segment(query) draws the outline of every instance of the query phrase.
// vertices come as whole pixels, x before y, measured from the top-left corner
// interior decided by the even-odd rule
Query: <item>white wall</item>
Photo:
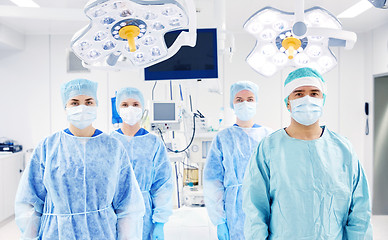
[[[25,146],[31,147],[33,143],[35,144],[46,135],[50,134],[50,114],[49,110],[50,102],[50,97],[49,64],[49,58],[48,37],[29,36],[25,44],[25,48],[23,51],[9,52],[1,52],[0,57],[0,136],[4,136],[18,141]]]
[[[369,108],[370,112],[369,124],[370,130],[370,135],[364,138],[364,145],[365,149],[364,156],[366,160],[366,164],[365,166],[368,176],[369,176],[373,176],[373,167],[374,147],[373,149],[374,140],[374,102],[373,104],[374,97],[374,77],[383,76],[388,76],[388,22],[380,27],[366,34],[365,61],[366,70],[365,71],[365,90],[364,88],[365,96],[365,101],[369,102],[370,104]],[[373,194],[373,178],[371,177],[368,179]]]

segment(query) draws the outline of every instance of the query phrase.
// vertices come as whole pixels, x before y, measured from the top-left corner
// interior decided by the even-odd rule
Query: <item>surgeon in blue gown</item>
[[[136,177],[143,195],[146,211],[143,224],[143,240],[160,240],[164,239],[164,232],[163,228],[172,213],[172,195],[173,193],[172,170],[165,146],[161,140],[157,136],[150,133],[140,126],[141,119],[144,111],[144,98],[141,92],[137,88],[127,87],[119,90],[116,95],[116,107],[123,122],[121,128],[116,131],[112,132],[111,136],[115,137],[122,142],[130,157]]]
[[[234,110],[236,117],[236,124],[223,130],[218,133],[212,143],[210,151],[208,153],[204,171],[204,192],[205,202],[208,214],[213,224],[217,226],[217,235],[219,240],[239,240],[244,239],[244,214],[242,210],[242,183],[247,165],[251,156],[262,138],[273,132],[270,128],[253,123],[256,112],[258,95],[258,86],[252,82],[246,81],[240,81],[230,86],[230,107]]]
[[[285,81],[284,88],[285,103],[291,114],[291,122],[289,126],[279,130],[267,137],[260,143],[256,152],[249,163],[243,186],[243,208],[246,215],[245,234],[247,239],[252,239],[343,240],[372,240],[371,217],[371,208],[367,180],[363,169],[350,142],[342,136],[330,130],[325,126],[320,126],[319,121],[326,96],[326,83],[320,74],[311,68],[300,68],[290,73]]]
[[[51,135],[46,138],[35,148],[30,161],[21,179],[16,196],[15,211],[15,220],[21,231],[21,239],[67,240],[92,239],[126,239],[141,240],[142,218],[145,212],[141,193],[134,174],[129,158],[121,142],[93,127],[92,122],[96,119],[97,107],[97,83],[84,79],[76,79],[63,84],[61,90],[63,103],[69,123],[69,128]]]

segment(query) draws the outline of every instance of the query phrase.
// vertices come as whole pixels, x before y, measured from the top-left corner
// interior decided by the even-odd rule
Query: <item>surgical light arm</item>
[[[345,47],[346,50],[352,49],[357,40],[357,36],[356,33],[348,31],[338,29],[322,28],[308,28],[306,35],[313,36],[321,36],[329,38],[335,40],[333,39],[341,40],[342,44],[333,44],[328,46],[338,46]],[[337,41],[333,41],[333,43],[335,42],[339,42]]]
[[[388,2],[385,0],[369,0],[369,2],[371,2],[376,8],[380,8],[387,9],[388,7]]]
[[[307,28],[305,23],[304,0],[295,0],[295,19],[293,27],[293,34],[301,38],[307,36],[319,36],[326,37],[332,39],[332,45],[329,44],[329,46],[338,46],[345,47],[345,49],[352,49],[354,45],[357,40],[357,35],[353,32],[347,31],[340,29],[329,28],[319,27],[313,27]],[[340,41],[334,41],[338,39]],[[302,31],[303,26],[304,24],[304,28]],[[370,0],[373,1],[375,0]]]

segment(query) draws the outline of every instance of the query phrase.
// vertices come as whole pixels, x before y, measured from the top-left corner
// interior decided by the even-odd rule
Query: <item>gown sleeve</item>
[[[259,145],[258,148],[252,156],[245,174],[243,185],[243,210],[246,216],[244,228],[244,232],[246,239],[267,239],[270,219],[270,170],[267,162],[268,153],[267,155],[262,141]]]
[[[112,205],[114,209],[117,216],[117,232],[119,240],[142,240],[142,234],[143,218],[145,211],[144,201],[134,173],[127,154],[123,149],[121,156],[122,166],[120,170],[116,187],[116,191],[114,196]]]
[[[225,192],[224,183],[224,175],[225,171],[224,167],[222,163],[223,159],[222,149],[220,141],[219,136],[216,136],[212,143],[211,147],[208,153],[206,163],[204,169],[204,198],[209,217],[213,224],[217,226],[218,225],[226,222],[225,204],[224,197]]]
[[[15,220],[17,225],[21,231],[21,239],[38,239],[39,237],[40,223],[47,191],[43,183],[43,177],[45,168],[44,164],[45,152],[45,146],[42,141],[33,152],[31,159],[24,172],[21,178],[18,188],[15,200]]]
[[[152,185],[150,190],[150,194],[152,199],[153,209],[152,222],[166,223],[170,215],[172,215],[172,196],[173,192],[172,171],[171,165],[168,157],[166,149],[161,141],[158,141],[159,145],[155,154],[154,159],[154,177]]]
[[[371,210],[370,197],[368,189],[367,179],[363,169],[355,153],[352,150],[352,158],[354,166],[353,183],[353,189],[351,202],[348,214],[347,222],[345,228],[345,233],[348,239],[363,239],[369,240],[373,239],[371,221]]]

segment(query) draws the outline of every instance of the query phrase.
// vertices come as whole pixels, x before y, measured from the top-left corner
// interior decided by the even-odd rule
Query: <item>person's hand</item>
[[[231,239],[229,237],[229,233],[228,228],[226,223],[221,224],[217,225],[217,234],[218,240],[227,240]]]
[[[153,233],[152,236],[152,240],[164,240],[164,231],[163,226],[164,228],[164,223],[160,223],[156,222],[154,225]]]

